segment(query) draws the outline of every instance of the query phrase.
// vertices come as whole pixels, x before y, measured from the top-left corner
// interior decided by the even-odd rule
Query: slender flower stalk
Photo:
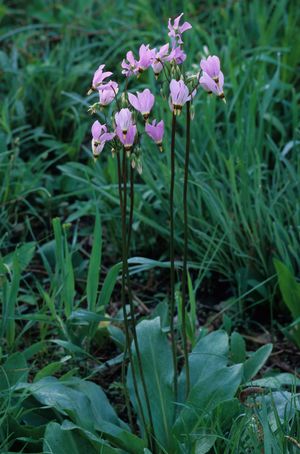
[[[149,445],[154,454],[155,454],[154,429],[149,397],[148,395],[141,358],[136,331],[136,322],[134,308],[128,264],[128,250],[129,248],[128,237],[126,238],[127,191],[127,151],[124,145],[123,151],[122,174],[123,199],[122,210],[122,245],[123,255],[122,278],[122,289],[124,283],[124,290],[125,288],[125,278],[127,284],[129,305],[130,309],[131,329],[134,347],[135,347],[138,366],[139,371],[149,420],[149,427],[146,432],[147,434]],[[142,407],[139,406],[143,418],[144,427],[148,427]],[[134,365],[132,357],[131,348],[129,349],[131,356],[130,360],[132,372],[134,372]],[[131,192],[130,202],[132,207],[134,203],[134,191]],[[133,206],[130,210],[133,212]],[[126,309],[125,307],[125,312],[127,317]],[[124,312],[124,305],[123,307],[123,314]]]
[[[130,168],[130,206],[129,217],[128,230],[127,249],[129,254],[131,237],[133,220],[134,204],[134,169],[131,165]]]
[[[186,325],[186,304],[187,270],[188,237],[188,208],[187,204],[188,186],[189,154],[190,156],[190,127],[191,119],[190,106],[191,102],[187,100],[186,107],[186,148],[185,153],[184,176],[183,199],[184,228],[184,243],[183,262],[182,285],[182,304],[181,309],[182,329],[183,347],[185,363],[186,377],[186,397],[188,396],[190,388],[190,377],[188,355],[188,347]]]
[[[174,242],[174,197],[175,175],[175,146],[176,124],[176,116],[175,111],[173,111],[172,120],[171,147],[171,170],[170,193],[169,197],[170,213],[170,309],[169,307],[170,315],[170,323],[171,339],[173,360],[174,376],[174,400],[177,401],[178,387],[177,359],[176,337],[175,332],[174,320],[175,314],[175,265]]]
[[[122,194],[122,180],[121,165],[119,153],[117,153],[118,180],[119,198],[120,206],[122,229],[122,260],[123,264],[122,269],[122,277],[121,296],[123,313],[125,332],[126,348],[125,350],[128,354],[129,360],[132,367],[132,372],[133,384],[135,393],[143,424],[145,424],[145,416],[144,414],[140,396],[139,394],[135,370],[133,366],[133,361],[132,354],[130,346],[130,334],[128,317],[126,309],[126,296],[125,292],[126,278],[126,272],[125,268],[124,263],[126,256],[126,246],[124,247],[126,243],[126,219],[124,216],[124,194]],[[131,415],[130,403],[127,408],[127,414]],[[131,416],[128,417],[132,419]]]

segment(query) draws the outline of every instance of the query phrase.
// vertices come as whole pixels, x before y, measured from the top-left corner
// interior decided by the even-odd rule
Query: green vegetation
[[[105,151],[95,164],[92,159],[90,137],[92,119],[86,111],[97,95],[86,97],[94,71],[102,63],[120,75],[120,62],[130,48],[136,51],[141,43],[158,44],[167,40],[166,25],[169,17],[184,11],[193,28],[185,42],[188,58],[187,67],[201,58],[205,45],[211,54],[220,55],[225,76],[226,105],[208,96],[196,98],[193,108],[188,206],[189,214],[189,311],[187,335],[191,348],[190,359],[191,373],[201,377],[195,398],[187,402],[181,394],[176,411],[168,374],[172,366],[167,338],[169,285],[165,273],[169,265],[169,204],[170,164],[168,144],[162,154],[152,144],[143,154],[143,172],[136,182],[130,265],[134,300],[140,322],[137,327],[153,404],[161,392],[164,399],[155,414],[155,431],[162,453],[283,453],[296,454],[300,448],[299,371],[290,362],[284,373],[270,361],[271,345],[245,344],[245,340],[262,332],[269,334],[275,356],[280,352],[284,335],[294,356],[298,355],[299,342],[300,206],[300,90],[300,10],[297,0],[248,1],[178,1],[124,0],[18,1],[0,2],[0,291],[1,310],[0,329],[0,451],[4,453],[102,453],[150,453],[145,444],[145,429],[128,376],[128,387],[135,416],[136,433],[131,432],[126,411],[122,363],[126,351],[122,311],[120,307],[121,269],[121,221],[115,161]],[[175,233],[177,272],[181,265],[184,225],[182,199],[185,140],[180,132],[176,140]],[[155,91],[156,82],[152,72],[139,77],[140,88],[148,86]],[[156,109],[164,120],[169,114],[165,100],[157,96]],[[161,388],[152,387],[158,369]],[[180,307],[180,284],[176,288],[176,304]],[[185,373],[183,369],[178,383],[184,388]],[[166,121],[166,135],[170,137],[170,124]],[[156,342],[159,355],[152,353]],[[179,132],[184,120],[179,119]]]

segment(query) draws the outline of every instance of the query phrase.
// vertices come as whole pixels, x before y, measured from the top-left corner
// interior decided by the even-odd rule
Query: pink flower
[[[106,66],[101,64],[94,74],[92,84],[92,90],[97,90],[99,87],[107,77],[111,76],[114,73],[107,71],[109,72],[103,72],[103,68]]]
[[[164,124],[163,120],[156,124],[156,120],[153,120],[152,124],[147,123],[145,127],[145,130],[148,136],[153,139],[154,142],[158,145],[162,152],[162,147],[161,147],[164,134]]]
[[[155,98],[154,96],[149,89],[145,89],[142,93],[137,92],[137,96],[134,95],[130,93],[128,93],[128,98],[130,103],[137,111],[141,112],[146,121],[149,117],[150,112],[154,104]]]
[[[128,129],[127,133],[125,135],[122,129],[118,126],[117,125],[116,132],[116,133],[120,141],[123,145],[126,151],[130,151],[132,148],[135,138],[137,131],[136,125],[131,124]]]
[[[125,135],[129,128],[132,124],[132,114],[128,108],[122,108],[120,111],[115,114],[115,121],[117,128],[119,128]]]
[[[102,151],[104,147],[106,142],[111,140],[115,137],[115,133],[107,133],[107,128],[105,124],[102,125],[99,121],[95,121],[92,126],[91,130],[92,134],[92,145],[93,155],[97,158]]]
[[[210,77],[206,72],[202,72],[204,73],[200,79],[200,84],[204,90],[208,92],[209,94],[213,93],[222,99],[225,99],[224,92],[223,94],[224,77],[223,73],[220,71],[219,73],[218,82],[217,82]]]
[[[191,24],[185,21],[183,25],[179,25],[180,20],[183,15],[183,13],[182,13],[174,20],[174,24],[172,26],[171,20],[169,17],[168,26],[169,31],[168,36],[170,36],[171,37],[173,41],[178,40],[178,44],[183,44],[183,42],[181,36],[184,32],[192,28]]]
[[[101,106],[105,106],[111,103],[117,95],[119,88],[117,83],[113,81],[111,81],[99,88],[99,101]]]
[[[163,67],[163,62],[167,60],[169,48],[169,44],[168,43],[164,45],[163,45],[157,53],[156,51],[154,62],[153,60],[152,66],[154,73],[155,77],[157,78],[160,72],[162,71]]]
[[[147,69],[152,63],[155,57],[155,50],[151,50],[148,45],[146,45],[142,44],[139,49],[139,60],[137,63],[137,68],[140,73]]]
[[[127,52],[126,57],[127,61],[124,59],[121,65],[123,69],[122,73],[127,77],[141,73],[149,67],[152,63],[155,57],[155,50],[151,50],[148,45],[142,44],[139,49],[139,61],[135,60],[134,56],[132,51]]]
[[[135,59],[132,51],[128,51],[126,55],[126,59],[123,59],[121,66],[123,67],[122,74],[123,74],[127,77],[137,74],[138,71],[137,66],[137,62]],[[127,58],[127,62],[126,60]]]
[[[178,47],[173,47],[172,50],[166,60],[172,62],[174,62],[179,65],[180,64],[181,64],[185,61],[186,57],[186,55],[184,51],[182,50],[180,46],[176,46]]]
[[[171,103],[171,107],[174,112],[175,115],[179,115],[181,113],[182,107],[187,101],[191,99],[191,96],[190,96],[188,87],[186,86],[182,80],[176,81],[174,78],[170,83],[170,91]]]
[[[208,56],[208,58],[206,59],[202,59],[200,63],[200,66],[203,71],[215,81],[218,83],[219,76],[220,72],[220,61],[218,57],[216,56]]]

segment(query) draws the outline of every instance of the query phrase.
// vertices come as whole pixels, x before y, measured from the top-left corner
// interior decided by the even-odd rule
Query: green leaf
[[[140,454],[143,450],[145,446],[145,442],[141,439],[131,433],[129,427],[122,421],[118,417],[112,406],[110,404],[105,394],[99,386],[91,382],[74,378],[74,379],[68,381],[69,386],[76,390],[81,392],[89,399],[91,411],[93,415],[94,427],[98,431],[114,445],[124,449],[127,449],[128,453],[136,454]]]
[[[295,376],[295,375],[288,373],[282,373],[272,376],[263,378],[252,381],[247,384],[247,385],[252,386],[264,387],[269,388],[278,389],[284,386],[297,387],[295,386],[300,387],[300,379]]]
[[[83,324],[98,323],[107,319],[103,314],[98,314],[94,312],[89,311],[85,309],[79,309],[77,310],[72,312],[70,316],[68,321],[74,323]]]
[[[296,280],[292,272],[288,268],[288,267],[278,260],[274,258],[274,263],[278,278],[279,285],[283,300],[286,305],[290,311],[292,316],[294,320],[300,318],[300,284]],[[297,345],[300,347],[300,323],[293,328],[291,333]]]
[[[28,242],[16,248],[16,250],[9,254],[4,257],[3,260],[4,263],[7,267],[12,268],[13,266],[14,256],[17,256],[20,267],[21,272],[22,271],[27,268],[33,257],[35,252],[36,243],[34,242]]]
[[[57,379],[53,377],[47,377],[25,387],[41,404],[56,409],[60,414],[64,416],[68,415],[74,424],[83,431],[88,431],[97,434],[110,442],[116,447],[124,449],[131,454],[141,454],[146,446],[142,439],[131,433],[127,425],[122,421],[118,417],[101,388],[92,382],[84,381],[78,378],[73,378],[63,381]]]
[[[224,367],[214,372],[209,376],[202,377],[192,388],[187,401],[184,405],[174,424],[174,432],[179,440],[189,434],[196,433],[198,427],[205,417],[221,403],[225,401],[233,398],[240,384],[242,377],[242,365],[235,365],[231,367]]]
[[[32,358],[32,357],[38,353],[42,352],[46,348],[47,344],[47,341],[40,341],[33,344],[29,347],[24,350],[23,353],[27,361],[28,360]]]
[[[192,346],[194,346],[195,342],[196,318],[196,308],[197,304],[196,303],[195,292],[193,288],[192,281],[191,277],[189,272],[187,273],[188,283],[188,292],[189,296],[190,310],[188,314],[189,323],[188,326],[188,331],[187,333]]]
[[[282,424],[287,423],[294,418],[296,412],[299,412],[300,408],[300,400],[298,395],[287,391],[282,390],[270,393],[267,395],[258,395],[255,400],[257,404],[258,411],[261,415],[263,421],[268,422],[272,431],[277,431]],[[262,417],[262,412],[265,406],[266,417]]]
[[[257,351],[252,354],[250,358],[246,360],[243,366],[244,366],[244,375],[243,382],[247,382],[248,381],[253,377],[255,376],[265,363],[270,355],[273,347],[272,344],[266,344],[258,349]]]
[[[43,445],[43,450],[44,454],[64,454],[72,452],[72,454],[98,454],[100,448],[93,447],[93,444],[89,441],[87,437],[82,437],[78,431],[76,427],[72,427],[73,431],[67,428],[63,429],[62,426],[55,422],[50,422],[47,426],[45,433]],[[107,446],[99,438],[99,443],[101,446],[101,453],[105,454],[116,453],[114,449]]]
[[[246,347],[245,342],[243,338],[239,333],[235,332],[233,332],[230,337],[231,343],[231,358],[234,363],[243,363],[246,359]]]
[[[289,309],[294,319],[300,317],[300,284],[296,280],[292,272],[283,263],[276,259],[274,259],[274,264],[277,272],[280,289],[285,303]]]
[[[96,307],[97,294],[98,290],[99,280],[101,261],[102,245],[102,235],[100,217],[99,212],[97,209],[95,219],[95,224],[93,236],[93,245],[89,263],[87,282],[86,292],[87,294],[88,310],[95,311]]]
[[[192,388],[199,380],[204,380],[213,373],[227,365],[228,361],[228,352],[229,348],[228,339],[228,334],[224,331],[220,330],[211,333],[199,340],[189,356],[190,376],[190,383]],[[185,387],[186,373],[184,368],[179,378],[179,400],[183,403],[185,394]]]
[[[62,430],[73,430],[71,431],[77,430],[87,439],[91,441],[92,444],[96,447],[97,447],[97,454],[116,454],[114,453],[123,454],[127,454],[127,450],[126,452],[122,450],[114,448],[107,443],[101,436],[102,434],[98,436],[94,434],[90,431],[79,426],[77,426],[71,422],[67,420],[63,421],[62,426],[61,425]]]
[[[71,255],[69,249],[66,236],[64,241],[65,247],[65,271],[64,276],[63,289],[65,304],[65,314],[68,318],[72,312],[73,308],[75,292],[75,282],[74,273]]]
[[[54,218],[52,222],[53,226],[55,241],[55,252],[56,264],[55,271],[56,283],[58,294],[61,292],[61,303],[63,303],[63,309],[66,316],[68,318],[72,312],[75,293],[75,284],[74,273],[71,254],[70,253],[67,238],[67,227],[65,224],[62,229],[60,218]]]
[[[125,336],[123,330],[120,328],[111,324],[107,326],[107,330],[110,336],[110,337],[123,352],[125,350],[126,342]]]
[[[110,269],[104,281],[98,301],[97,305],[98,309],[99,307],[104,308],[108,305],[110,301],[111,295],[115,286],[120,271],[122,267],[122,263],[117,263],[111,268]]]
[[[4,364],[0,368],[0,390],[2,391],[7,389],[22,381],[25,382],[27,381],[28,373],[28,368],[27,363],[25,357],[22,353],[17,352],[9,356]]]
[[[14,439],[22,437],[26,437],[34,442],[39,441],[44,436],[45,426],[44,424],[35,425],[31,425],[27,423],[21,423],[14,417],[9,415],[7,419],[8,431],[12,434],[13,432]],[[22,418],[21,419],[22,422]],[[1,453],[2,454],[2,450]]]
[[[21,276],[21,269],[18,257],[16,253],[13,255],[12,272],[12,277],[11,282],[5,281],[2,294],[3,300],[3,313],[2,315],[3,319],[1,325],[1,333],[3,337],[6,333],[6,339],[9,347],[12,347],[15,339],[15,310],[17,303],[17,299],[19,291]]]
[[[103,420],[127,429],[128,431],[128,426],[121,421],[118,417],[115,411],[109,402],[105,394],[101,388],[93,382],[87,381],[82,380],[77,378],[73,378],[65,383],[71,388],[82,393],[89,399],[94,421],[97,422],[102,422]]]
[[[35,375],[34,382],[35,382],[42,379],[43,378],[49,376],[51,376],[61,369],[63,365],[67,360],[71,358],[71,356],[67,357],[66,357],[59,361],[56,361],[46,365],[46,366],[36,373],[38,374]]]
[[[195,447],[195,454],[204,454],[208,453],[215,443],[217,436],[216,436],[212,434],[208,434],[204,432],[202,436],[198,433],[203,431],[198,431],[196,444]]]
[[[173,380],[173,369],[172,356],[170,346],[166,336],[162,331],[160,325],[160,320],[158,317],[152,320],[145,320],[138,324],[137,329],[138,342],[142,366],[152,415],[155,437],[158,442],[162,445],[167,452],[172,452],[173,441],[171,431],[174,414],[174,396],[172,388]],[[147,422],[149,425],[149,416],[147,410],[146,402],[143,390],[135,347],[132,345],[133,357],[133,362],[138,386],[138,390],[142,404],[143,411]],[[128,374],[127,381],[131,399],[135,409],[138,414],[140,425],[142,421],[134,390],[131,365],[128,370]]]
[[[71,342],[58,339],[53,339],[55,340],[51,340],[51,342],[58,345],[62,347],[68,351],[73,353],[85,356],[87,356],[91,357],[91,355],[83,349],[80,347],[76,345]]]
[[[53,228],[54,232],[55,242],[55,253],[56,267],[58,268],[57,272],[63,270],[64,266],[63,244],[63,237],[61,225],[61,222],[59,218],[54,218],[52,221]]]
[[[89,428],[93,428],[94,425],[93,420],[93,414],[90,407],[88,398],[78,391],[67,387],[65,383],[62,383],[54,377],[46,377],[32,384],[27,387],[35,398],[37,400],[42,404],[56,409],[63,415],[69,415],[75,422],[83,427]]]

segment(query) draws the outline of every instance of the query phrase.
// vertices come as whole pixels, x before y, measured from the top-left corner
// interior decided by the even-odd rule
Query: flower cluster
[[[114,102],[115,108],[110,126],[95,121],[92,127],[92,148],[94,157],[98,157],[107,142],[112,142],[112,150],[117,151],[123,148],[132,159],[132,166],[135,168],[140,150],[141,137],[143,132],[155,142],[161,151],[163,150],[164,124],[163,120],[158,121],[154,118],[150,124],[149,119],[155,103],[155,95],[147,88],[140,92],[133,93],[127,90],[131,78],[138,77],[151,67],[157,80],[163,72],[164,78],[163,83],[167,82],[169,87],[169,105],[173,115],[179,115],[187,102],[192,102],[200,86],[209,94],[214,94],[225,101],[223,89],[224,77],[220,67],[220,59],[216,56],[209,56],[200,60],[199,72],[192,76],[184,72],[181,65],[185,61],[187,56],[183,49],[183,34],[193,26],[187,22],[181,23],[183,13],[173,20],[169,19],[168,26],[168,34],[171,42],[156,48],[151,49],[149,44],[140,46],[137,59],[131,50],[127,52],[126,56],[121,63],[122,73],[127,79],[125,91],[119,99],[119,84],[110,78],[114,73],[105,70],[105,64],[100,65],[94,75],[89,93],[98,92],[99,101],[90,108],[94,113],[98,108],[102,109]],[[143,131],[139,130],[139,113],[143,126]]]

